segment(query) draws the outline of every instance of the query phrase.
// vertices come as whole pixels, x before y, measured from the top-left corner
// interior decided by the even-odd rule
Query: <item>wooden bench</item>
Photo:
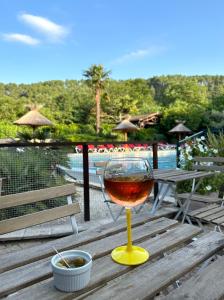
[[[224,207],[219,205],[220,204],[213,204],[204,207],[200,209],[194,210],[188,213],[189,216],[197,222],[199,226],[203,228],[203,224],[201,223],[209,223],[215,225],[215,230],[220,230],[218,231],[222,232],[221,227],[223,227],[224,225]]]
[[[193,158],[194,163],[193,168],[193,169],[199,171],[219,172],[224,172],[224,158],[222,157],[197,157]],[[221,204],[222,200],[221,198],[208,195],[193,194],[191,200],[194,201],[204,203],[206,204],[219,203]],[[188,198],[189,194],[190,193],[183,193],[178,195],[179,198],[184,200]]]
[[[220,226],[224,224],[224,209],[223,205],[224,199],[217,197],[219,196],[207,195],[194,194],[191,196],[191,200],[200,203],[204,203],[205,206],[187,213],[188,216],[196,220],[199,225],[203,227],[202,223],[205,222],[214,224],[220,230]],[[218,173],[222,173],[224,170],[224,157],[194,157],[194,162],[193,169],[199,171],[206,171]],[[178,198],[182,200],[188,199],[190,193],[181,193],[183,194],[178,194]]]
[[[2,220],[0,222],[0,234],[10,233],[17,230],[26,228],[31,226],[40,224],[54,220],[64,217],[71,216],[71,224],[74,232],[78,232],[76,221],[74,215],[80,212],[79,203],[73,203],[71,196],[75,193],[76,189],[74,183],[71,184],[66,184],[61,186],[57,186],[43,189],[30,191],[21,193],[5,195],[0,197],[0,210],[5,209],[14,208],[19,206],[33,203],[37,203],[41,201],[49,200],[60,197],[67,197],[67,204],[53,208],[45,209],[41,211],[30,213],[20,216]]]

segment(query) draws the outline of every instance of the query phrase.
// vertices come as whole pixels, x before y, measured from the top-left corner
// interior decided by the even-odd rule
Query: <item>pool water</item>
[[[130,152],[126,153],[122,152],[102,153],[89,153],[89,165],[90,173],[91,173],[95,172],[94,163],[98,161],[106,161],[110,159],[110,158],[129,157],[140,157],[147,158],[152,166],[152,152],[150,151],[140,151],[138,152]],[[158,167],[161,169],[171,169],[176,168],[176,151],[174,150],[165,150],[161,151],[158,151]],[[83,169],[82,154],[69,154],[70,164],[71,169],[75,171],[82,171]]]

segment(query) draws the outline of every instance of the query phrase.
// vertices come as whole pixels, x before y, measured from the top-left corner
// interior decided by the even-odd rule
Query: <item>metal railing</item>
[[[178,149],[182,146],[181,145],[188,141],[192,140],[198,137],[199,137],[204,134],[208,132],[205,130],[203,130],[190,136],[188,136],[183,139],[179,141],[177,141],[176,148],[176,156],[177,166],[179,169],[180,165],[180,149]]]
[[[75,166],[78,175],[83,177],[83,202],[82,204],[85,221],[89,221],[91,212],[90,211],[90,169],[92,165],[90,150],[90,145],[102,149],[108,145],[108,142],[64,142],[42,143],[22,143],[0,144],[0,178],[3,178],[2,191],[2,195],[13,193],[16,193],[58,185],[62,184],[66,182],[64,176],[57,169],[57,165],[63,165],[69,168],[71,167],[71,163],[69,160],[69,154],[79,154],[77,155],[72,155],[79,157],[79,161],[74,160],[73,167]],[[141,144],[148,145],[147,152],[152,160],[153,168],[158,169],[158,143],[141,142]],[[111,142],[116,149],[122,149],[119,153],[119,155],[130,155],[126,148],[131,145],[137,146],[138,142],[128,141],[130,142]],[[143,152],[140,148],[139,151],[135,150],[135,155],[141,156]],[[108,158],[118,154],[108,151]],[[155,186],[154,191],[154,195],[156,195],[158,190],[157,184]],[[81,153],[77,153],[78,146],[82,148]],[[100,153],[99,156],[97,152],[98,159],[101,159]],[[106,159],[104,155],[102,159]],[[82,161],[80,162],[80,157]]]

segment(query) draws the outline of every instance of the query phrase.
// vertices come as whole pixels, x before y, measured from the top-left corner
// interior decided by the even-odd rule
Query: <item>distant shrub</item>
[[[180,155],[180,163],[182,168],[188,170],[192,170],[193,162],[193,156],[209,157],[222,156],[223,151],[224,139],[223,133],[218,136],[209,133],[207,139],[203,136],[199,138],[195,138],[193,141],[187,141],[183,146],[179,147]],[[203,181],[197,190],[202,194],[207,194],[211,192],[216,192],[220,191],[220,190],[223,185],[224,178],[224,174],[216,172],[213,177],[204,178]],[[190,183],[184,183],[179,185],[179,189],[181,192],[186,191],[190,191]]]
[[[21,129],[17,126],[9,123],[4,122],[0,122],[0,138],[14,138],[16,137],[18,132]]]

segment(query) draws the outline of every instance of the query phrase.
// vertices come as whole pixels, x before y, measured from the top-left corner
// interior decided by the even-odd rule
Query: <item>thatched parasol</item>
[[[127,141],[127,133],[129,132],[133,132],[139,130],[135,125],[126,119],[124,120],[113,129],[113,130],[120,131],[124,133],[124,141]]]
[[[14,122],[14,124],[21,125],[27,125],[32,127],[34,131],[37,127],[42,126],[53,126],[53,123],[41,114],[39,113],[37,108],[35,107],[30,110],[32,111],[30,111],[23,116],[21,118]]]
[[[178,135],[178,139],[181,140],[182,136],[184,135],[184,136],[193,132],[187,127],[183,124],[185,122],[181,122],[169,131],[170,134],[176,134]]]

